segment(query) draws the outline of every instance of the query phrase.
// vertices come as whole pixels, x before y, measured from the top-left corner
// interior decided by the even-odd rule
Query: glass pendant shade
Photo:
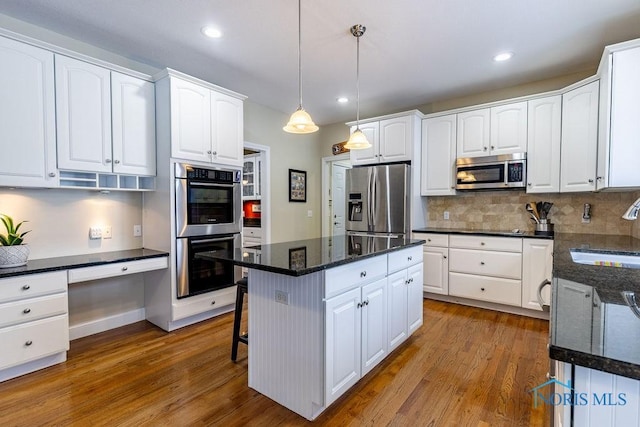
[[[344,147],[350,150],[357,149],[366,149],[371,147],[371,145],[362,131],[357,127],[356,130],[351,134],[349,139]]]
[[[291,115],[289,121],[285,127],[283,127],[283,130],[290,133],[301,134],[305,134],[312,133],[318,130],[319,128],[313,121],[309,114],[300,105],[297,110]]]

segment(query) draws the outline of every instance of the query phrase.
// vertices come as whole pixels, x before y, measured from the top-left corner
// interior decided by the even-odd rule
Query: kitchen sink
[[[615,254],[604,252],[587,252],[570,250],[572,260],[576,263],[588,265],[606,266],[610,267],[631,268],[640,269],[640,256],[634,255]]]

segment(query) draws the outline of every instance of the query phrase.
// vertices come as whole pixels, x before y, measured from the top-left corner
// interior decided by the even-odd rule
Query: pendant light
[[[356,129],[351,135],[344,147],[351,150],[358,149],[366,149],[371,147],[371,145],[364,134],[359,127],[359,100],[360,96],[359,85],[359,44],[360,38],[367,29],[363,25],[357,24],[350,28],[351,34],[356,37],[357,43],[357,62],[356,71],[357,93],[357,112]]]
[[[306,134],[315,132],[319,129],[313,121],[310,115],[306,112],[302,106],[302,81],[301,74],[302,76],[301,67],[301,0],[298,0],[298,71],[299,93],[299,105],[296,111],[291,116],[288,123],[283,129],[286,132],[298,134]]]

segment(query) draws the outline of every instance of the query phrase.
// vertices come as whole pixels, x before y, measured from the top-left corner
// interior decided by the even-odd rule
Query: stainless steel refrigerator
[[[346,179],[347,214],[346,229],[348,234],[375,234],[408,236],[410,232],[410,199],[409,195],[410,181],[410,167],[406,164],[393,164],[376,166],[358,167],[347,170]]]

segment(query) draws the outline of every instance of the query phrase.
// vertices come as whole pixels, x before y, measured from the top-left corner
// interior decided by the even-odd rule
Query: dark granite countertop
[[[640,318],[636,316],[623,297],[622,291],[635,292],[640,302],[640,269],[634,269],[580,264],[573,262],[570,251],[615,253],[620,254],[640,254],[640,240],[627,236],[622,236],[556,233],[554,241],[553,298],[551,306],[551,333],[550,356],[554,359],[640,380]]]
[[[26,266],[0,269],[0,278],[4,278],[23,275],[78,268],[95,266],[113,263],[168,256],[169,254],[165,252],[142,248],[138,249],[125,250],[70,256],[48,258],[29,260]]]
[[[196,258],[231,261],[237,265],[292,276],[300,276],[402,249],[408,247],[422,245],[426,241],[406,238],[396,237],[360,236],[339,236],[331,238],[319,238],[278,243],[253,247],[236,249],[233,253],[229,251],[214,251],[197,254]]]
[[[411,232],[422,233],[453,234],[470,235],[478,235],[502,237],[523,237],[530,238],[553,239],[553,236],[545,235],[536,235],[534,232],[521,230],[484,230],[472,229],[450,228],[428,227],[415,229]]]

